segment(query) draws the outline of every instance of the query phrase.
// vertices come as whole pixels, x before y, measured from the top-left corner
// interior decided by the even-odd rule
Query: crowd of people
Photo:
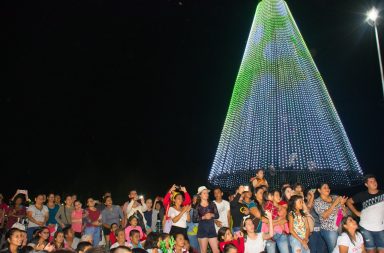
[[[104,252],[123,253],[130,252],[167,253],[208,253],[257,253],[261,252],[300,253],[335,253],[384,252],[384,192],[378,189],[378,184],[374,175],[365,176],[364,183],[368,190],[349,197],[333,195],[327,182],[320,183],[315,189],[305,190],[299,182],[294,185],[285,184],[279,189],[270,189],[262,169],[258,169],[254,178],[246,185],[240,185],[236,191],[225,199],[223,191],[219,188],[209,189],[204,186],[199,187],[195,194],[190,194],[185,187],[174,184],[163,197],[149,198],[145,199],[134,190],[130,191],[126,202],[121,205],[115,205],[110,192],[105,193],[101,201],[90,197],[83,203],[74,195],[61,196],[57,194],[39,194],[31,201],[26,190],[19,189],[7,203],[0,193],[0,205],[1,251],[15,253],[44,251],[48,252],[61,251],[91,252],[101,248]]]

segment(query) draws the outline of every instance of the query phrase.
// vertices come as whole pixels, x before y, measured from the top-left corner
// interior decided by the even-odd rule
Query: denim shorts
[[[360,227],[360,230],[362,234],[364,239],[365,247],[367,250],[378,249],[384,249],[384,230],[382,231],[371,231],[367,230],[362,227]]]

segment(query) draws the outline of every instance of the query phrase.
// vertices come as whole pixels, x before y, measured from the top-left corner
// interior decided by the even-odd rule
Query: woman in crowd
[[[55,250],[63,249],[65,248],[64,239],[64,233],[61,231],[56,231],[54,234],[53,244],[55,248]]]
[[[332,252],[336,245],[337,241],[338,233],[337,234],[339,224],[338,224],[341,220],[342,216],[346,214],[345,204],[348,198],[330,194],[330,189],[327,183],[321,183],[317,188],[317,190],[320,195],[314,202],[314,207],[315,211],[319,214],[320,220],[320,233],[326,244],[328,249],[328,252]]]
[[[27,216],[29,221],[28,224],[27,234],[28,236],[28,240],[31,240],[33,234],[36,229],[45,225],[47,221],[49,216],[49,212],[47,207],[44,204],[43,206],[44,200],[43,194],[38,194],[35,199],[35,203],[34,205],[30,205],[27,210]]]
[[[98,246],[101,238],[101,232],[100,228],[101,224],[101,213],[95,206],[95,201],[92,197],[87,199],[87,204],[88,208],[86,210],[85,225],[84,234],[89,235],[91,235],[93,239],[93,245],[94,247]]]
[[[190,213],[191,207],[190,205],[184,206],[182,206],[183,200],[184,202],[183,195],[179,192],[174,192],[172,198],[172,205],[169,209],[168,214],[172,221],[172,226],[170,232],[171,235],[175,235],[180,233],[187,237],[187,222],[191,221]]]
[[[267,233],[256,233],[254,224],[252,220],[252,218],[248,217],[244,219],[243,226],[243,230],[245,242],[245,247],[244,245],[245,250],[244,253],[259,253],[264,252],[265,248],[265,241],[272,238],[273,236],[273,225],[272,216],[270,212],[266,212],[266,215],[268,219],[269,223],[269,232]]]
[[[185,248],[185,238],[183,234],[181,233],[177,233],[179,234],[175,234],[175,243],[173,251],[173,253],[188,253],[188,252]]]
[[[80,239],[82,234],[83,226],[83,218],[85,215],[83,208],[82,210],[82,205],[80,201],[79,200],[75,200],[74,203],[74,209],[71,214],[72,230],[73,228],[76,237]]]
[[[144,249],[149,253],[159,253],[162,252],[158,249],[160,249],[160,234],[156,232],[152,232],[147,235],[147,238],[144,244]]]
[[[8,217],[7,223],[6,226],[7,230],[11,229],[14,224],[22,219],[26,216],[26,209],[24,205],[24,195],[20,194],[18,194],[14,199],[14,205],[9,208],[7,213]]]
[[[46,205],[48,209],[49,213],[49,217],[47,223],[50,233],[50,239],[52,239],[57,229],[57,226],[58,224],[55,218],[56,215],[60,207],[59,205],[55,203],[55,197],[54,193],[49,193],[47,199],[47,203]]]
[[[27,245],[33,247],[35,251],[40,251],[45,250],[45,249],[49,242],[49,238],[50,234],[48,227],[41,227],[34,232],[34,236],[30,243]]]
[[[72,220],[71,220],[73,209],[74,211],[72,196],[68,195],[65,198],[64,205],[61,205],[57,213],[56,214],[55,218],[57,222],[61,227],[62,229],[71,225],[72,224]]]
[[[340,226],[343,233],[339,236],[337,240],[337,244],[333,252],[334,253],[366,253],[366,249],[365,249],[363,237],[361,233],[357,231],[358,227],[358,225],[356,221],[350,216],[347,216],[342,219]]]
[[[8,230],[5,236],[6,241],[7,245],[7,250],[2,251],[2,252],[9,253],[19,253],[19,247],[21,247],[23,239],[22,238],[21,232],[19,229],[15,228],[10,228],[12,229]]]
[[[119,226],[121,225],[121,221],[125,218],[121,209],[120,206],[114,205],[113,204],[112,197],[108,196],[107,196],[104,201],[105,209],[103,210],[101,214],[102,218],[102,223],[104,235],[106,235],[106,242],[108,246],[109,244],[109,237],[110,229],[112,224],[115,223]]]
[[[198,200],[194,214],[193,221],[199,223],[197,237],[199,242],[201,253],[207,253],[208,242],[211,248],[212,253],[219,253],[218,247],[218,243],[214,220],[219,218],[219,214],[216,206],[214,202],[209,202],[209,190],[204,186],[198,187]]]
[[[124,229],[117,229],[115,232],[117,240],[118,241],[111,245],[110,249],[112,249],[116,248],[120,246],[129,246],[129,242],[127,242],[126,237],[126,235]]]

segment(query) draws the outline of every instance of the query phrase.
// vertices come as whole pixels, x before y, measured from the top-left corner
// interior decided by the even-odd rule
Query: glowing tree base
[[[298,29],[286,3],[282,0],[264,0],[258,5],[238,75],[217,151],[209,177],[209,183],[228,189],[232,189],[249,181],[255,174],[255,170],[261,167],[266,169],[266,177],[272,187],[279,187],[284,183],[300,182],[306,186],[311,187],[322,181],[328,181],[332,187],[345,187],[359,183],[363,174],[338,115],[330,98],[323,80]]]

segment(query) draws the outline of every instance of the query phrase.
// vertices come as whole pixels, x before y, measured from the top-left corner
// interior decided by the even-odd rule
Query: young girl
[[[143,238],[143,234],[144,235],[141,227],[139,226],[138,225],[138,219],[133,215],[129,217],[128,222],[130,225],[125,228],[125,235],[127,239],[128,243],[130,243],[131,242],[130,237],[130,232],[131,230],[135,230],[139,231],[140,235],[140,239]]]
[[[150,232],[147,236],[146,240],[144,244],[144,249],[149,253],[161,253],[160,246],[160,234],[156,232]]]
[[[111,226],[110,232],[109,234],[109,238],[111,245],[117,242],[117,239],[115,233],[118,228],[118,225],[116,223],[112,223]]]
[[[236,236],[234,237],[231,231],[228,227],[221,227],[218,232],[218,236],[219,246],[221,252],[224,252],[224,247],[228,244],[232,244],[237,248],[237,252],[240,253],[244,253],[244,238],[241,233],[240,235],[242,236],[238,237]]]
[[[309,232],[309,227],[308,223],[307,218],[303,210],[304,202],[303,197],[299,195],[295,195],[291,197],[289,203],[288,216],[289,222],[289,226],[291,234],[290,237],[290,245],[293,253],[299,251],[303,253],[309,253],[310,251],[308,245]]]
[[[363,238],[360,232],[357,231],[358,227],[357,223],[351,216],[347,216],[342,219],[340,226],[342,230],[342,234],[338,237],[337,241],[337,245],[332,253],[346,252],[351,253],[349,252],[358,253],[365,253],[366,251],[364,244]]]
[[[264,186],[269,187],[267,180],[264,177],[264,169],[261,168],[256,170],[256,176],[251,178],[250,180],[253,186],[253,188],[258,188],[256,187]]]
[[[80,201],[79,200],[75,200],[77,201],[74,201],[74,210],[73,210],[71,215],[72,227],[75,233],[75,237],[79,238],[80,240],[82,232],[83,228],[83,222],[82,224],[84,214],[84,210],[82,209],[82,205]]]
[[[173,253],[188,253],[188,252],[185,248],[185,242],[184,235],[181,233],[175,235],[175,243],[173,251]]]
[[[243,230],[245,237],[245,249],[244,253],[259,253],[264,251],[265,247],[265,241],[273,237],[274,233],[273,232],[273,225],[272,216],[270,212],[266,212],[267,217],[269,222],[269,233],[256,233],[255,231],[255,227],[251,218],[249,217],[245,218],[244,222],[243,223]]]

